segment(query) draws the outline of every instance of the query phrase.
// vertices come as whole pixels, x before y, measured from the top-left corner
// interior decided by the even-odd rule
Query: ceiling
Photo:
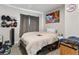
[[[60,7],[64,5],[65,4],[11,4],[12,6],[25,9],[36,11],[43,12],[51,11],[52,10]]]

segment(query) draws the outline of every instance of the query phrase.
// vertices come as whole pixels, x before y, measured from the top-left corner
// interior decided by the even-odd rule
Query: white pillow
[[[56,33],[56,29],[48,28],[47,27],[47,32],[51,32]]]

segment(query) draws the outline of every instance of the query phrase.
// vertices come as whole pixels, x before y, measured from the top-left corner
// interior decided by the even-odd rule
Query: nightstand
[[[66,41],[68,39],[62,39],[64,40],[60,40],[60,55],[78,55],[79,53],[79,46],[74,44],[71,44]]]

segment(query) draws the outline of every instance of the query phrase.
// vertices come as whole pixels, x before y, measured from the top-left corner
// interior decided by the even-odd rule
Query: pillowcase
[[[48,28],[47,27],[47,32],[51,32],[56,33],[56,29]]]

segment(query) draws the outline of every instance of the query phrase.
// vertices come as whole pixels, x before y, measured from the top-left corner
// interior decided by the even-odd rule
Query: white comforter
[[[37,53],[41,48],[49,44],[51,44],[58,40],[56,34],[52,33],[44,32],[27,32],[29,33],[24,33],[22,37],[21,36],[21,40],[25,43],[23,44],[26,44],[26,49],[28,54],[33,55]],[[42,35],[40,36],[37,35]]]

